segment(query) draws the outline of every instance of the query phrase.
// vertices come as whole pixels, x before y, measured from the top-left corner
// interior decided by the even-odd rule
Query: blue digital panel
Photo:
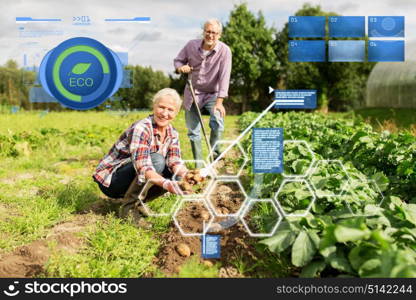
[[[283,173],[283,128],[252,128],[252,155],[253,159],[252,161],[253,173]]]
[[[363,40],[356,41],[350,40],[344,41],[334,40],[330,40],[329,43],[328,53],[330,62],[361,62],[365,61],[365,41]]]
[[[106,18],[105,21],[108,22],[150,22],[151,20],[151,18],[149,17],[136,17],[132,18]]]
[[[123,77],[122,82],[120,86],[120,88],[130,88],[132,87],[131,76],[132,70],[130,69],[123,69]]]
[[[201,254],[203,258],[207,259],[220,258],[221,256],[221,235],[203,235],[201,239],[201,246],[202,252]]]
[[[295,40],[293,41],[289,41],[289,62],[326,62],[326,46],[324,40],[308,41]]]
[[[329,37],[365,37],[365,16],[335,16],[333,17],[329,17]]]
[[[382,41],[379,40],[375,41],[370,41],[368,48],[368,61],[373,62],[403,62],[405,54],[404,45],[404,41]]]
[[[58,102],[55,98],[49,95],[43,88],[44,87],[31,87],[29,91],[29,98],[30,102],[35,103],[45,103]]]
[[[317,90],[274,90],[275,95],[274,99],[276,102],[275,108],[282,109],[315,109],[317,105]]]
[[[289,37],[325,37],[325,22],[326,16],[289,16]]]
[[[404,32],[404,16],[368,16],[368,37],[404,37],[405,33]]]
[[[128,52],[115,52],[118,57],[120,60],[123,66],[127,66],[128,64]]]

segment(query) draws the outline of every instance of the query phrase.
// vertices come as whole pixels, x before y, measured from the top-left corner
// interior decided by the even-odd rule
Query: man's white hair
[[[217,19],[212,18],[214,19],[209,19],[205,22],[203,26],[203,30],[205,30],[205,27],[209,24],[218,26],[219,32],[220,35],[222,32],[222,23]]]
[[[180,109],[182,104],[182,100],[180,96],[175,89],[169,88],[165,88],[160,90],[154,95],[154,96],[152,100],[153,102],[153,106],[157,104],[160,100],[162,98],[167,97],[165,96],[170,96],[172,100],[176,103],[178,112]]]

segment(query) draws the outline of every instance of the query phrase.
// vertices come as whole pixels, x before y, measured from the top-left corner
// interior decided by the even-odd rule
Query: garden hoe
[[[210,162],[213,162],[214,161],[213,156],[213,154],[210,143],[206,134],[206,132],[202,117],[201,112],[197,103],[196,98],[195,92],[192,83],[192,70],[189,74],[188,72],[187,83],[188,85],[192,96],[193,102],[196,108],[198,116],[199,122],[200,122],[205,141],[206,142],[209,153],[209,158]]]

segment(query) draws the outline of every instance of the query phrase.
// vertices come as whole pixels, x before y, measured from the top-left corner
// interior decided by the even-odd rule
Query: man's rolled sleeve
[[[138,179],[139,183],[147,182],[146,181],[145,173],[148,171],[155,171],[151,158],[150,153],[150,133],[143,127],[137,126],[134,130],[131,143],[130,144],[130,152],[132,156],[132,161],[138,175]]]
[[[220,67],[219,73],[218,86],[218,93],[217,97],[220,98],[227,98],[228,96],[228,92],[230,80],[231,71],[232,63],[232,57],[231,50],[227,47],[225,51],[226,51],[226,53]]]
[[[174,67],[176,71],[179,67],[181,67],[189,62],[188,61],[188,53],[187,48],[189,44],[189,43],[183,48],[182,49],[174,60]]]

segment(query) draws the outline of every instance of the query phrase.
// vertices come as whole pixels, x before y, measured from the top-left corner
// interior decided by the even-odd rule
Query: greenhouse
[[[376,64],[371,73],[367,81],[366,100],[366,107],[381,107],[404,108],[416,108],[416,44],[406,45],[405,54],[406,62],[381,62]]]

